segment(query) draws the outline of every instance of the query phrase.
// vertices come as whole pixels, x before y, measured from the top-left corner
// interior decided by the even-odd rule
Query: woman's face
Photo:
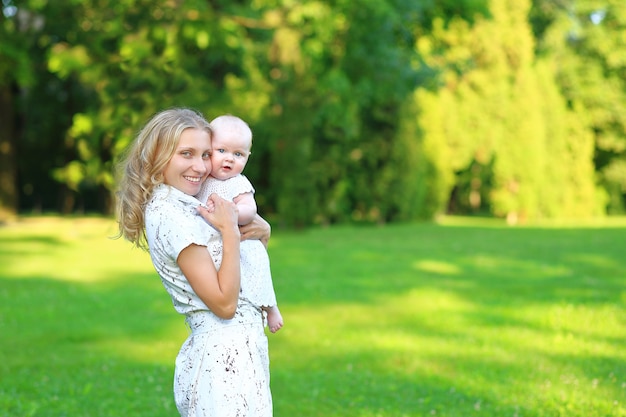
[[[211,147],[211,139],[207,131],[193,128],[188,128],[182,133],[174,154],[166,166],[163,174],[165,184],[172,186],[185,193],[191,195],[197,194],[200,190],[201,185],[211,171],[211,163],[210,159]]]

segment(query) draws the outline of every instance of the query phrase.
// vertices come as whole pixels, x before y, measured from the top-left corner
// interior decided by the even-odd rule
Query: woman
[[[153,264],[172,299],[176,311],[184,315],[192,333],[183,345],[176,359],[174,390],[176,404],[181,416],[263,417],[272,415],[272,403],[269,385],[269,356],[261,309],[239,297],[241,277],[240,260],[240,238],[269,239],[269,225],[259,217],[242,231],[238,228],[236,205],[213,194],[205,207],[194,197],[211,170],[211,131],[204,117],[192,110],[177,108],[160,112],[148,121],[131,146],[124,162],[118,197],[118,218],[121,235],[139,247],[149,250]]]

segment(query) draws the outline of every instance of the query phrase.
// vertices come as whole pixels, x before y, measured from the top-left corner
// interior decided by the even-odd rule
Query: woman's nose
[[[200,173],[204,173],[208,171],[207,162],[202,158],[198,158],[194,159],[193,169]]]

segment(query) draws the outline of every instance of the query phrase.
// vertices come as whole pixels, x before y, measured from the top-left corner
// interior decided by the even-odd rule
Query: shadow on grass
[[[270,247],[275,285],[280,305],[287,293],[287,331],[298,334],[276,340],[279,364],[273,378],[282,395],[311,404],[309,416],[415,416],[428,415],[467,416],[479,411],[490,416],[532,416],[555,415],[582,416],[626,415],[619,400],[626,386],[623,347],[626,341],[623,304],[626,299],[626,260],[622,252],[626,242],[625,227],[572,229],[456,227],[427,224],[408,227],[400,225],[377,228],[313,230],[300,235],[280,234]],[[297,415],[295,405],[280,397],[276,399],[277,415]],[[290,363],[286,352],[297,352],[297,363]],[[289,328],[290,312],[297,327],[294,331]],[[337,330],[334,321],[342,323]]]
[[[622,252],[626,246],[626,228],[576,229],[484,228],[448,227],[426,224],[419,227],[390,226],[381,228],[354,229],[352,233],[324,230],[313,231],[306,236],[285,234],[278,237],[270,252],[277,291],[288,293],[290,303],[320,303],[349,302],[368,303],[383,295],[401,294],[412,289],[437,288],[488,304],[519,302],[559,302],[590,303],[620,302],[625,285],[626,261]],[[292,244],[291,239],[308,241],[306,245]]]
[[[24,262],[24,256],[31,256],[48,251],[53,247],[58,248],[65,246],[63,241],[57,237],[49,236],[33,236],[14,236],[16,237],[4,236],[0,236],[0,265],[7,265],[13,262]]]
[[[619,399],[623,397],[625,364],[623,351],[624,338],[603,338],[536,327],[533,322],[513,317],[503,319],[495,314],[495,323],[483,309],[467,316],[463,310],[435,311],[428,309],[436,318],[417,313],[402,315],[391,309],[373,307],[368,326],[361,321],[367,308],[353,310],[350,318],[337,316],[334,311],[322,318],[327,322],[290,323],[300,328],[284,330],[295,333],[273,344],[279,348],[273,378],[277,416],[301,415],[312,416],[421,416],[436,415],[464,417],[476,413],[489,416],[544,416],[561,415],[587,417],[594,416],[624,416]],[[335,326],[328,322],[334,318],[342,323]],[[386,320],[379,313],[389,313],[393,317]],[[312,332],[306,326],[315,327]]]
[[[617,415],[610,400],[623,394],[624,356],[624,291],[626,268],[623,256],[626,229],[508,229],[427,225],[312,230],[303,234],[277,233],[270,245],[274,282],[287,327],[270,337],[275,416],[393,417],[430,415],[449,416],[528,416],[563,415],[582,417]],[[171,386],[174,358],[187,332],[149,263],[142,273],[121,274],[107,281],[77,282],[48,279],[41,273],[13,278],[0,272],[0,410],[13,416],[175,416]],[[1,237],[0,265],[16,264],[24,252],[76,251],[74,246],[48,236]],[[95,253],[111,262],[130,262],[100,253]]]
[[[91,417],[146,416],[144,417],[176,415],[171,388],[174,355],[186,333],[182,320],[174,313],[168,298],[154,273],[141,276],[128,276],[114,284],[74,283],[41,278],[36,276],[18,279],[0,279],[0,333],[2,337],[0,348],[0,415],[13,417],[30,416],[80,416]]]

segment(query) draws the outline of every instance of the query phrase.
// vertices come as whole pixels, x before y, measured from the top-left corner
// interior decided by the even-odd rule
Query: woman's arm
[[[240,287],[240,241],[241,237],[237,224],[237,209],[234,203],[222,199],[213,194],[209,199],[213,201],[215,207],[212,212],[200,207],[199,212],[202,216],[219,230],[222,236],[223,243],[222,262],[218,272],[206,247],[193,244],[182,250],[177,260],[179,266],[199,298],[220,318],[229,319],[233,317],[236,311]]]
[[[250,223],[240,226],[241,240],[259,240],[267,247],[271,233],[271,227],[269,223],[257,214]]]

